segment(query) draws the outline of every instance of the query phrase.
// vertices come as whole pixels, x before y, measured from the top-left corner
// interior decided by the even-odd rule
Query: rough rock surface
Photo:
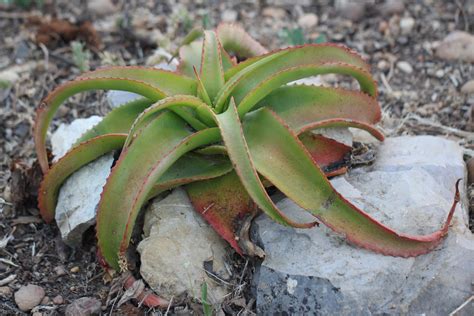
[[[28,286],[22,286],[14,295],[15,301],[18,307],[23,311],[29,311],[41,303],[42,300],[45,296],[45,292],[43,288],[39,286],[31,284],[26,285]]]
[[[214,304],[222,301],[223,296],[227,293],[222,283],[217,283],[205,274],[209,269],[221,279],[227,279],[228,275],[224,263],[227,247],[225,243],[203,219],[194,210],[184,190],[176,189],[171,194],[161,201],[154,200],[146,211],[144,229],[145,239],[140,242],[138,249],[141,255],[141,267],[140,271],[143,278],[156,292],[168,299],[179,296],[186,293],[192,297],[200,298],[202,282],[206,282],[208,286],[208,299]]]
[[[384,314],[421,314],[446,315],[453,311],[472,294],[471,283],[474,278],[474,238],[467,226],[466,210],[459,206],[447,237],[435,251],[425,255],[408,259],[385,256],[352,246],[323,225],[318,228],[307,230],[288,228],[276,224],[262,215],[254,225],[254,236],[265,250],[266,257],[253,280],[257,298],[257,313],[268,314],[287,312],[292,313],[353,315]],[[454,194],[454,183],[457,178],[465,178],[465,167],[461,148],[451,141],[429,136],[401,137],[388,139],[379,149],[377,159],[373,166],[355,170],[348,175],[331,180],[334,187],[347,198],[379,220],[400,232],[415,234],[427,234],[440,228],[450,208]],[[291,216],[302,221],[312,218],[287,198],[277,204]]]
[[[54,156],[54,161],[56,161],[67,153],[67,152],[74,144],[77,139],[86,131],[91,128],[103,119],[99,116],[93,116],[83,119],[77,119],[70,123],[72,124],[61,124],[51,136],[52,152]]]
[[[74,246],[80,244],[84,232],[95,223],[96,207],[99,201],[102,188],[105,183],[108,176],[114,159],[111,152],[90,163],[73,174],[65,181],[60,190],[57,203],[55,218],[61,233],[62,237],[67,244]],[[69,125],[62,124],[54,133],[51,140],[55,159],[64,155],[79,137],[88,129],[99,122],[102,119],[96,115],[87,119],[77,119]]]
[[[474,63],[474,36],[466,32],[460,31],[454,31],[447,36],[443,40],[439,45],[436,50],[436,55],[440,58],[448,60],[459,60]]]
[[[89,297],[83,297],[76,300],[67,306],[65,312],[65,316],[82,316],[99,315],[101,312],[101,303],[98,299]]]

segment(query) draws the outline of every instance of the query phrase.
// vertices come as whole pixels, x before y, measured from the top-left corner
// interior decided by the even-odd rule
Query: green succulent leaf
[[[115,78],[85,78],[68,82],[59,86],[45,98],[37,109],[34,131],[35,146],[41,168],[45,174],[49,168],[46,151],[45,140],[48,128],[59,106],[71,96],[81,92],[100,89],[109,90],[119,90],[133,92],[141,95],[151,100],[155,101],[163,98],[166,96],[164,92],[144,82],[134,80]]]
[[[139,211],[160,178],[177,160],[185,154],[197,148],[220,140],[220,136],[217,128],[212,128],[193,133],[186,128],[186,122],[171,112],[163,112],[142,129],[130,146],[123,150],[104,187],[98,208],[97,221],[97,234],[99,249],[104,260],[114,269],[126,269],[123,265],[118,263],[124,263],[124,253],[128,247],[133,227]]]
[[[120,78],[130,80],[135,80],[144,82],[164,92],[166,95],[187,94],[195,95],[197,86],[195,80],[166,70],[148,67],[134,66],[115,66],[113,67],[102,68],[94,71],[82,74],[78,79],[91,78]]]
[[[225,83],[224,78],[224,71],[223,69],[221,51],[222,51],[220,43],[215,32],[205,30],[202,51],[202,57],[200,71],[200,76],[208,96],[212,101]]]
[[[273,62],[271,66],[262,66],[256,74],[259,78],[255,78],[254,82],[258,83],[274,73],[279,72],[285,69],[305,65],[309,65],[331,63],[342,63],[351,65],[357,68],[361,68],[366,71],[370,71],[370,67],[361,57],[344,46],[335,44],[326,43],[324,44],[310,44],[271,51],[265,54],[250,58],[240,63],[225,72],[225,79],[228,80],[239,72],[253,64],[276,54],[281,56]]]
[[[274,204],[267,193],[253,165],[252,160],[249,154],[246,142],[242,132],[242,127],[232,98],[230,105],[227,111],[221,114],[216,116],[221,134],[228,151],[229,156],[242,183],[253,200],[267,215],[277,222],[284,225],[289,225],[294,227],[307,228],[316,225],[315,223],[298,223],[290,219],[280,210]]]
[[[276,114],[267,109],[261,109],[247,116],[244,125],[244,133],[247,140],[251,156],[259,173],[266,177],[280,190],[300,206],[310,212],[333,230],[344,235],[351,242],[357,245],[386,255],[406,257],[415,256],[428,252],[437,246],[447,231],[454,207],[451,211],[445,224],[442,229],[426,236],[414,236],[398,233],[382,224],[346,200],[334,189],[321,170],[317,166],[296,136],[283,122]],[[262,130],[261,126],[268,127]]]
[[[217,27],[216,32],[223,47],[226,52],[230,52],[242,59],[248,58],[260,55],[267,53],[267,51],[260,43],[255,40],[241,27],[237,25],[233,24],[228,24],[222,23]]]
[[[337,88],[330,88],[308,85],[291,85],[289,86],[283,86],[275,90],[259,101],[255,108],[267,107],[277,113],[290,127],[303,126],[319,121],[337,118],[341,118],[363,122],[369,124],[374,124],[380,121],[381,115],[380,107],[376,99],[364,93]]]
[[[357,68],[349,64],[337,63],[326,63],[324,64],[306,65],[289,68],[276,73],[266,78],[253,88],[250,80],[241,81],[232,92],[233,97],[235,97],[238,107],[239,115],[241,116],[248,112],[261,100],[268,94],[286,83],[311,76],[331,73],[349,75],[355,78],[359,83],[362,91],[372,96],[376,96],[376,85],[370,74],[361,68]]]
[[[159,179],[150,192],[148,198],[154,197],[162,192],[173,188],[191,183],[199,182],[223,176],[232,171],[233,167],[228,158],[224,156],[206,156],[195,153],[187,153],[176,161]]]

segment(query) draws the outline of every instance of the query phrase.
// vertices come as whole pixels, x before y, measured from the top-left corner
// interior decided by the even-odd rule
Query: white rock
[[[42,300],[45,296],[45,292],[43,288],[39,286],[31,284],[26,285],[28,286],[22,286],[14,295],[15,302],[21,311],[29,311],[38,305],[39,305]]]
[[[267,7],[263,9],[262,14],[263,16],[272,18],[277,20],[282,19],[285,17],[287,13],[286,12],[284,9],[275,7]]]
[[[124,104],[140,98],[142,97],[138,94],[132,93],[133,92],[114,90],[112,90],[107,92],[107,101],[109,105],[111,108],[115,108],[120,106]]]
[[[474,79],[467,82],[462,86],[461,91],[462,93],[467,94],[474,94]]]
[[[140,272],[143,278],[150,286],[154,290],[165,298],[170,299],[187,293],[191,297],[200,298],[201,286],[204,281],[208,284],[208,298],[213,304],[220,303],[227,292],[224,287],[208,277],[204,269],[204,262],[212,260],[213,271],[220,277],[224,279],[228,277],[224,264],[224,258],[228,249],[225,243],[209,225],[194,210],[184,190],[176,189],[162,201],[153,201],[146,211],[144,229],[145,239],[141,241],[137,248],[141,256],[141,265]]]
[[[352,1],[348,0],[335,0],[335,7],[339,14],[348,19],[355,21],[362,19],[366,12],[366,6],[368,2],[367,0]]]
[[[73,174],[65,181],[60,190],[56,207],[56,211],[55,218],[63,239],[65,243],[71,246],[79,246],[82,240],[82,234],[90,227],[95,224],[96,208],[99,202],[102,189],[110,173],[114,158],[112,153],[109,153],[88,164],[77,171]]]
[[[67,153],[67,152],[74,144],[79,137],[86,131],[94,126],[103,119],[99,116],[92,116],[85,119],[78,119],[74,120],[71,124],[61,124],[51,136],[52,152],[54,156],[53,161],[56,161]]]
[[[352,246],[325,226],[308,230],[287,228],[276,224],[264,216],[257,219],[255,227],[256,237],[264,248],[266,256],[254,281],[257,291],[257,313],[268,314],[286,311],[291,313],[354,315],[391,314],[418,315],[422,314],[447,315],[464,302],[471,294],[471,283],[474,278],[472,263],[474,259],[474,238],[467,226],[467,210],[458,207],[447,237],[437,249],[425,255],[408,259],[385,256]],[[380,147],[376,162],[372,167],[355,170],[345,177],[339,177],[331,181],[334,187],[344,196],[382,222],[398,231],[413,234],[428,234],[440,228],[451,206],[454,194],[454,183],[456,179],[465,177],[465,168],[462,149],[451,141],[429,136],[390,138]],[[277,204],[291,216],[301,221],[310,220],[311,216],[287,198]],[[290,278],[296,280],[298,285],[293,288],[294,295],[289,295],[285,281]]]
[[[411,74],[413,72],[413,68],[412,67],[408,62],[404,61],[399,61],[397,64],[397,68],[401,70],[402,71],[407,74]]]
[[[411,33],[415,25],[415,19],[414,19],[411,17],[405,17],[400,20],[400,27],[402,34],[407,34]]]
[[[234,10],[226,10],[222,12],[221,17],[222,22],[224,22],[231,23],[236,21],[238,16],[238,12]]]
[[[6,87],[10,87],[11,86],[18,81],[20,77],[18,73],[11,70],[7,70],[0,72],[0,88]]]
[[[466,32],[460,31],[454,31],[444,38],[442,42],[438,46],[436,50],[436,55],[440,58],[450,60],[456,60],[465,61],[473,63],[474,61],[474,36]]]
[[[331,127],[329,128],[319,128],[313,131],[314,134],[319,134],[331,139],[338,141],[338,142],[348,146],[352,146],[353,142],[353,136],[351,132],[348,128],[342,127]]]
[[[100,199],[100,194],[108,176],[114,160],[112,152],[88,164],[70,176],[63,184],[59,192],[55,218],[64,241],[71,246],[76,246],[80,245],[82,238],[82,234],[95,223],[96,207]],[[51,138],[52,147],[55,161],[65,154],[82,134],[101,120],[101,117],[95,116],[86,119],[78,119],[74,121],[69,125],[60,125]]]
[[[107,15],[117,12],[119,8],[111,1],[113,0],[91,0],[87,1],[87,8],[92,12],[100,16]]]
[[[312,13],[307,13],[309,14],[305,14],[298,19],[298,25],[303,28],[309,29],[316,26],[318,23],[318,18],[316,14]]]

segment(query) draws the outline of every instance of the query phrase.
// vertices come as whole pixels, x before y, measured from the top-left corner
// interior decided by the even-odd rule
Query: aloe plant
[[[352,127],[364,129],[382,142],[384,136],[374,125],[380,120],[381,112],[376,99],[377,89],[368,66],[361,57],[343,46],[331,44],[311,44],[269,52],[240,28],[232,25],[221,25],[214,31],[193,31],[179,51],[180,64],[176,72],[140,67],[115,67],[96,70],[59,86],[44,99],[38,108],[34,134],[38,158],[44,174],[39,194],[39,205],[43,218],[48,222],[53,221],[59,188],[64,180],[75,171],[107,152],[120,150],[120,154],[103,189],[97,212],[97,236],[100,255],[108,266],[116,270],[127,268],[125,252],[128,247],[136,217],[145,202],[163,191],[180,186],[185,188],[195,208],[238,253],[251,255],[257,252],[246,236],[249,221],[260,209],[279,224],[302,228],[314,227],[319,221],[346,237],[350,243],[386,255],[406,257],[423,254],[435,248],[446,234],[458,199],[458,195],[442,229],[426,236],[414,236],[398,233],[382,224],[346,200],[332,186],[326,177],[346,172],[345,160],[351,148],[318,134],[318,129],[325,127]],[[58,107],[71,95],[95,89],[128,91],[140,94],[142,98],[112,110],[101,122],[84,134],[64,157],[50,167],[45,146],[47,130]],[[330,73],[351,76],[359,82],[360,91],[287,84],[302,78]],[[316,217],[314,222],[300,223],[288,217],[273,203],[267,191],[272,185]]]

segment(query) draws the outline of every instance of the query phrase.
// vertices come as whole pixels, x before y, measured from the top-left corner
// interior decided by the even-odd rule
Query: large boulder
[[[263,215],[256,222],[253,228],[254,237],[267,254],[253,281],[257,299],[257,313],[262,314],[288,313],[293,314],[359,315],[382,314],[422,314],[447,315],[467,300],[472,293],[474,250],[474,238],[468,227],[467,210],[459,205],[447,237],[433,252],[414,258],[397,258],[378,254],[352,246],[346,240],[323,225],[318,228],[306,230],[280,226]],[[455,180],[466,176],[462,149],[452,141],[429,136],[389,138],[379,148],[376,162],[372,166],[354,170],[347,175],[333,179],[332,184],[341,194],[382,222],[400,232],[415,234],[427,234],[439,229],[444,222],[453,201]],[[277,205],[286,212],[301,221],[313,218],[288,199],[283,199]]]

